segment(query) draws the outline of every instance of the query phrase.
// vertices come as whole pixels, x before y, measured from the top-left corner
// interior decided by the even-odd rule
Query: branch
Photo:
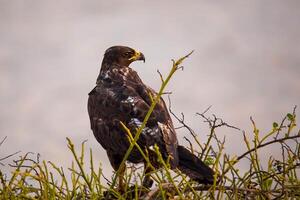
[[[251,149],[240,156],[235,160],[238,161],[250,153],[258,149],[271,144],[279,142],[278,143],[284,142],[282,141],[293,139],[300,138],[300,131],[299,131],[298,135],[290,136],[284,138],[276,139],[272,141],[267,142],[263,144],[261,144],[257,146],[256,147]]]

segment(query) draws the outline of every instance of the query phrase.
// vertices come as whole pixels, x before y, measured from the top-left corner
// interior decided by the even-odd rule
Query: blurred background
[[[65,138],[70,137],[77,146],[84,140],[88,139],[87,146],[93,149],[95,160],[101,162],[107,177],[113,172],[102,146],[96,142],[90,129],[87,111],[87,102],[88,94],[95,85],[104,51],[109,47],[115,45],[127,45],[143,52],[147,63],[137,62],[132,65],[146,84],[158,91],[160,84],[160,79],[157,73],[158,68],[163,75],[168,72],[173,58],[178,58],[195,49],[195,53],[184,62],[184,71],[177,72],[166,90],[171,91],[172,109],[176,114],[184,113],[186,122],[196,131],[201,141],[205,141],[207,133],[206,124],[194,113],[203,111],[212,104],[211,111],[228,123],[246,131],[247,136],[252,136],[252,128],[249,117],[253,116],[262,135],[271,129],[274,121],[278,122],[300,102],[300,11],[300,2],[296,0],[284,1],[277,0],[225,1],[113,1],[83,1],[74,0],[66,1],[37,1],[27,0],[19,1],[1,0],[0,5],[0,140],[7,135],[7,139],[0,149],[0,157],[16,151],[40,153],[43,159],[50,160],[62,166],[70,166],[72,156],[67,147]],[[239,155],[244,149],[242,132],[222,127],[217,134],[226,135],[227,143],[224,150],[231,154]],[[268,157],[271,153],[275,156],[281,152],[275,145],[263,152],[261,159]],[[178,130],[178,137],[181,144],[188,145],[183,136],[191,137],[185,130]]]

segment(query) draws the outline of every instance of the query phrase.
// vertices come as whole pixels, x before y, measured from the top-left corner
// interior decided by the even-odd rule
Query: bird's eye
[[[131,53],[129,52],[125,52],[124,55],[126,57],[130,57]]]

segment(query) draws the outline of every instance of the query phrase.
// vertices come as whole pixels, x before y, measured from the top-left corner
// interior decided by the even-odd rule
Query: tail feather
[[[209,167],[205,164],[197,157],[188,150],[182,146],[178,146],[179,165],[178,166],[179,170],[181,171],[192,179],[200,183],[205,184],[211,184],[213,183],[213,179],[214,171]]]

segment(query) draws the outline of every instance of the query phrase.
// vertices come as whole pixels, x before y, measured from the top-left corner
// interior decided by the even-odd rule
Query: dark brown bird
[[[96,87],[89,93],[88,106],[91,128],[97,140],[107,152],[108,157],[114,170],[117,171],[130,144],[125,132],[120,123],[123,122],[131,131],[133,135],[142,123],[151,104],[150,93],[154,98],[157,94],[155,91],[143,83],[136,72],[128,66],[136,60],[143,60],[145,63],[145,58],[143,54],[131,48],[123,46],[114,46],[106,50],[102,63],[100,73],[97,79]],[[169,157],[171,169],[177,168],[194,180],[200,183],[209,184],[213,182],[214,171],[207,166],[198,158],[185,148],[178,144],[176,135],[171,118],[163,99],[161,98],[141,134],[138,141],[140,147],[148,151],[152,165],[158,168],[160,167],[152,147],[156,144],[159,148],[162,155],[165,160]],[[128,161],[134,163],[141,163],[146,161],[135,147],[129,156]],[[152,181],[147,175],[142,184],[147,187],[151,187]],[[122,178],[119,177],[119,187],[122,188]],[[150,168],[145,170],[149,172]]]

